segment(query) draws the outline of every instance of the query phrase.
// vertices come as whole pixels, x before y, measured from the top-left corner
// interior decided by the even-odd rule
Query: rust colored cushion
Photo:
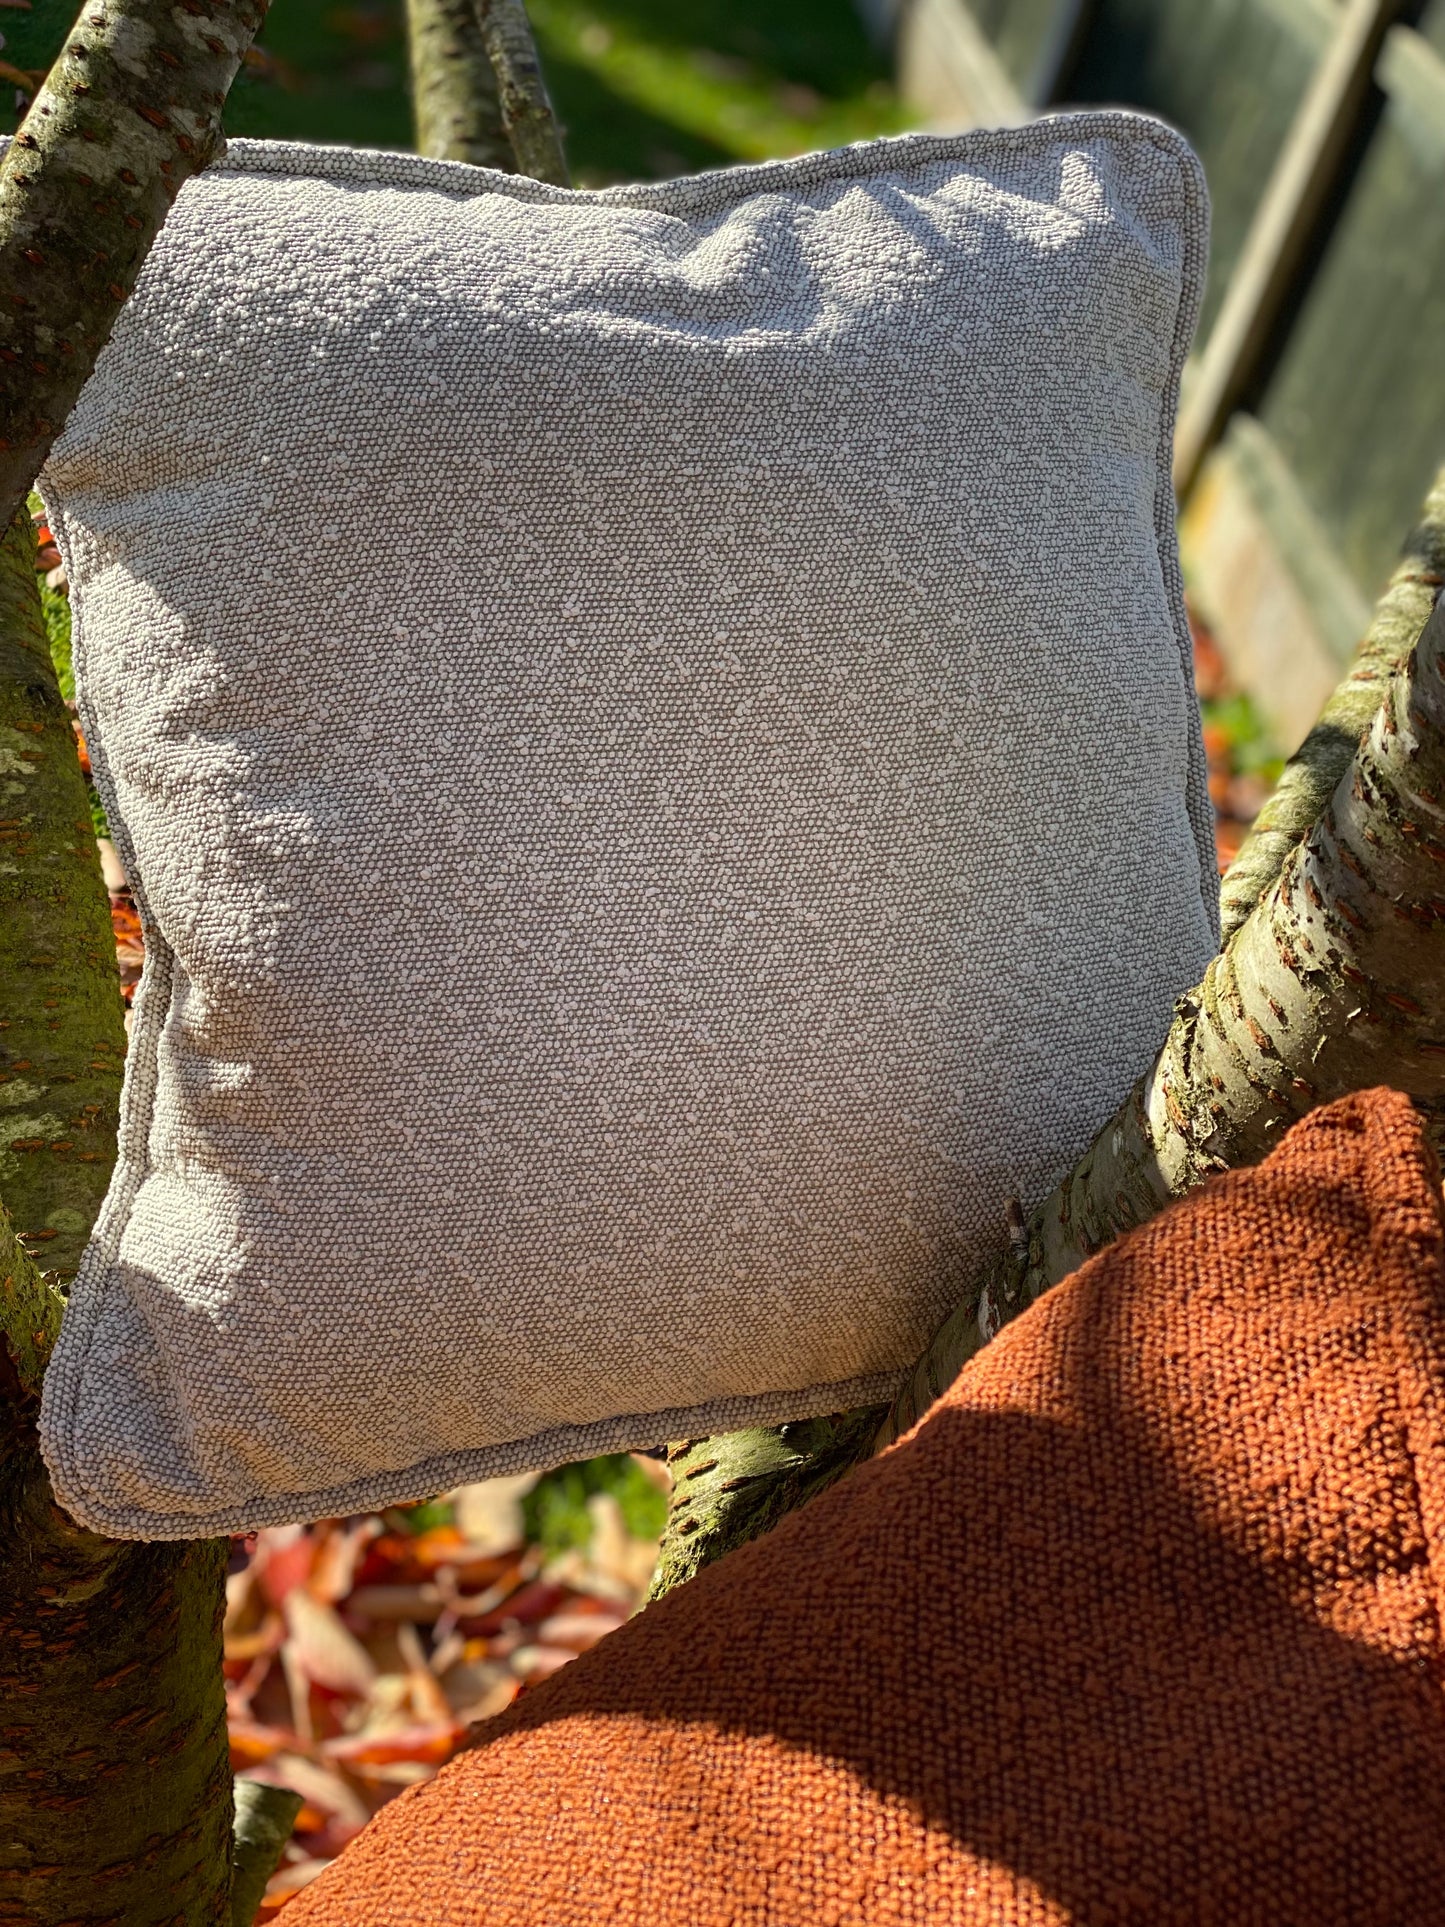
[[[287,1927],[888,1927],[896,1924],[1139,1927],[1185,1922],[1418,1927],[1445,1922],[1445,1670],[1440,1618],[1445,1551],[1445,1298],[1435,1169],[1407,1100],[1375,1091],[1316,1113],[1261,1168],[1222,1179],[1094,1260],[998,1339],[912,1434],[824,1498],[636,1620],[479,1732],[475,1748],[392,1805],[286,1913]]]

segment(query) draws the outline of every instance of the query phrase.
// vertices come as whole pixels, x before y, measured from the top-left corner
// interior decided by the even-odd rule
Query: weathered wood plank
[[[1212,261],[1199,338],[1205,339],[1299,105],[1330,40],[1339,10],[1334,0],[1097,0],[1066,92],[1070,101],[1135,105],[1162,116],[1185,132],[1204,162],[1213,205]]]
[[[1445,60],[1421,34],[1396,26],[1388,35],[1375,73],[1387,99],[1380,119],[1259,408],[1260,417],[1361,593],[1373,595],[1392,564],[1398,539],[1445,451],[1445,115]]]
[[[1246,235],[1193,378],[1176,437],[1175,482],[1182,496],[1193,483],[1203,460],[1258,373],[1356,134],[1380,45],[1403,0],[1346,0],[1330,43],[1303,98]]]
[[[1330,536],[1310,510],[1298,484],[1265,430],[1249,416],[1240,414],[1207,462],[1181,520],[1181,547],[1192,596],[1220,644],[1235,677],[1254,699],[1282,750],[1292,752],[1310,728],[1364,632],[1370,605],[1335,557]]]
[[[1030,117],[1028,106],[975,14],[963,0],[913,0],[900,15],[897,32],[897,67],[900,92],[926,124],[941,130],[1017,124]]]

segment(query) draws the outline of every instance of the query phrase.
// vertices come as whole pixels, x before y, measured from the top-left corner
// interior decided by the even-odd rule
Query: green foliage
[[[904,126],[884,59],[869,45],[850,0],[687,0],[530,0],[531,15],[579,185],[655,177],[852,142]],[[334,7],[278,0],[228,98],[224,119],[229,134],[404,149],[412,145],[403,0],[360,0]],[[5,59],[25,69],[43,69],[58,51],[75,13],[73,0],[36,0],[32,12],[0,11]],[[0,112],[0,129],[12,131],[19,117]],[[6,111],[14,99],[14,87],[0,87]]]
[[[373,148],[406,149],[412,145],[412,122],[407,86],[407,53],[402,0],[354,0],[354,4],[320,5],[313,0],[275,0],[269,16],[228,97],[225,109],[225,129],[231,135],[344,144]]]
[[[641,1468],[628,1454],[613,1454],[565,1466],[544,1475],[522,1504],[528,1542],[539,1545],[548,1557],[574,1547],[585,1548],[591,1540],[592,1522],[586,1506],[589,1498],[600,1493],[610,1493],[617,1499],[625,1526],[635,1538],[658,1538],[666,1521],[666,1499]]]
[[[49,587],[42,581],[40,588],[41,607],[49,651],[57,676],[61,693],[68,705],[75,703],[75,687],[72,661],[70,604],[67,595]],[[87,781],[87,789],[91,821],[97,837],[109,838],[111,834],[104,807],[93,784]],[[39,511],[39,498],[32,495],[32,509]]]
[[[658,0],[530,0],[529,8],[579,186],[651,178],[838,145],[897,130],[905,124],[882,57],[869,44],[850,0]],[[412,143],[403,0],[353,0],[353,4],[319,5],[307,0],[277,0],[226,102],[225,123],[228,134],[405,149]],[[55,57],[76,14],[75,0],[35,0],[31,11],[0,9],[1,58],[24,70],[42,71]],[[0,132],[19,124],[14,84],[0,83]]]
[[[7,8],[0,12],[0,31],[4,42],[0,57],[10,66],[39,77],[56,58],[77,15],[79,0],[34,0],[29,11]],[[15,133],[23,119],[24,109],[17,101],[18,90],[13,80],[0,80],[0,133]]]
[[[75,690],[72,662],[70,606],[67,596],[41,583],[41,602],[50,656],[55,667],[62,695],[67,703],[74,704]]]
[[[419,1534],[431,1530],[452,1525],[454,1521],[454,1508],[448,1501],[440,1498],[411,1506],[391,1508],[384,1515],[387,1524],[394,1529],[412,1534]]]
[[[1200,706],[1204,726],[1221,729],[1228,739],[1233,766],[1239,772],[1257,776],[1273,786],[1284,766],[1272,736],[1249,696],[1241,691],[1225,696],[1203,700]]]
[[[871,49],[850,0],[794,0],[785,8],[769,0],[695,0],[681,8],[672,0],[531,0],[529,7],[579,184],[650,177],[840,145],[899,129],[905,123],[882,61]]]

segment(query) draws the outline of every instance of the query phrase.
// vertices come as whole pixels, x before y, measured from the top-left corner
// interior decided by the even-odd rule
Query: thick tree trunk
[[[100,871],[89,803],[68,713],[51,663],[36,584],[35,543],[29,515],[22,509],[0,544],[0,986],[0,1192],[23,1246],[45,1270],[66,1283],[72,1277],[109,1179],[126,1042],[108,902]]]
[[[122,1927],[210,1927],[229,1922],[230,1779],[220,1658],[220,1623],[226,1548],[222,1541],[152,1547],[103,1541],[73,1526],[53,1501],[32,1438],[8,1455],[0,1474],[0,1782],[0,1921],[11,1927]]]
[[[495,79],[472,0],[406,0],[413,113],[417,151],[424,155],[512,172],[515,167],[512,147],[503,126]]]
[[[85,8],[0,165],[0,321],[0,527],[19,510],[104,343],[169,207],[186,179],[206,165],[218,146],[223,99],[266,11],[267,0],[95,0]]]
[[[44,639],[26,493],[70,409],[177,191],[216,151],[223,96],[265,12],[264,0],[92,0],[0,166],[0,418],[0,800],[0,1194],[9,1212],[0,1214],[0,1922],[40,1927],[229,1922],[231,1797],[220,1654],[225,1543],[151,1547],[110,1542],[76,1528],[54,1504],[33,1429],[42,1370],[59,1324],[63,1298],[110,1175],[125,1041],[109,914],[71,728]]]
[[[125,1034],[107,902],[73,736],[43,635],[30,516],[21,511],[0,545],[0,709],[7,862],[0,878],[0,969],[6,1030],[0,1032],[0,1190],[16,1226],[0,1219],[0,1677],[0,1923],[55,1927],[60,1923],[217,1923],[228,1920],[230,1788],[220,1644],[225,1542],[156,1547],[110,1542],[75,1527],[54,1503],[33,1430],[41,1374],[60,1320],[60,1288],[73,1271],[110,1173]],[[42,1278],[27,1254],[52,1267]]]
[[[1352,670],[1297,755],[1223,884],[1232,933],[1200,985],[1182,1000],[1161,1056],[1068,1176],[1027,1222],[1000,1228],[1000,1248],[914,1369],[890,1412],[853,1412],[801,1426],[685,1442],[673,1448],[674,1497],[651,1596],[659,1596],[819,1491],[912,1423],[996,1330],[1095,1251],[1219,1169],[1255,1161],[1307,1110],[1353,1089],[1388,1082],[1435,1108],[1445,1103],[1445,789],[1445,613],[1437,611],[1407,667],[1401,661],[1425,623],[1445,565],[1445,476],[1442,471]]]

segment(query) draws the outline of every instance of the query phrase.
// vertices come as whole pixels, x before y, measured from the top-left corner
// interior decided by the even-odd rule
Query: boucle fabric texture
[[[1007,1198],[1042,1195],[1146,1064],[1213,948],[1213,861],[1175,550],[1168,459],[1178,377],[1198,298],[1207,218],[1197,165],[1177,136],[1140,117],[1090,113],[996,134],[910,138],[660,185],[581,193],[414,158],[241,143],[181,194],[43,479],[71,579],[81,708],[102,793],[147,926],[117,1172],[46,1383],[43,1438],[58,1492],[77,1518],[120,1536],[179,1537],[370,1506],[597,1451],[832,1409],[887,1393],[999,1234]]]
[[[389,1807],[288,1910],[287,1927],[1088,1927],[1439,1927],[1445,1920],[1445,1297],[1437,1173],[1407,1099],[1381,1091],[1343,1101],[1299,1124],[1262,1168],[1224,1178],[1094,1260],[1000,1335],[910,1436],[764,1538],[709,1569],[477,1731],[474,1748]]]

